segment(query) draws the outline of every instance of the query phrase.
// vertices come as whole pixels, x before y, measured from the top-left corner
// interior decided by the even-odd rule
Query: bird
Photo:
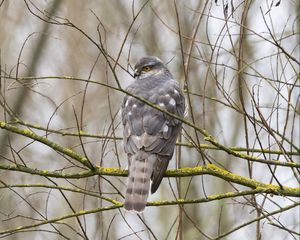
[[[132,212],[140,213],[144,211],[147,201],[151,184],[151,194],[155,193],[159,186],[170,161],[173,155],[176,142],[182,128],[182,122],[178,119],[170,116],[165,113],[134,97],[137,96],[179,117],[184,117],[185,107],[185,99],[178,82],[173,77],[171,73],[163,62],[159,58],[152,56],[147,56],[140,59],[136,64],[134,68],[134,82],[126,88],[127,95],[123,99],[121,110],[123,130],[123,142],[124,150],[128,158],[128,169],[129,173],[127,183],[124,205],[125,210]]]

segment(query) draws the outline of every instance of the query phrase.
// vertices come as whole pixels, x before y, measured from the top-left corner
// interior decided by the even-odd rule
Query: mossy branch
[[[32,124],[23,122],[19,120],[14,121],[10,123],[12,124],[20,124],[20,125],[35,129],[44,131],[50,133],[58,134],[64,136],[70,136],[81,137],[90,138],[105,139],[121,141],[124,138],[120,137],[113,137],[105,135],[94,134],[82,131],[78,132],[73,132],[62,130],[56,130],[44,127],[40,125]],[[237,146],[233,147],[228,147],[228,149],[237,152],[248,152],[257,153],[272,154],[281,155],[286,154],[291,155],[300,156],[300,152],[298,151],[287,151],[285,154],[284,152],[280,150],[268,149],[248,148]],[[182,142],[177,142],[176,145],[191,148],[199,147],[201,149],[217,150],[221,151],[224,149],[220,149],[220,148],[213,145],[205,144],[200,144],[199,146],[195,146],[194,144]]]
[[[118,201],[112,201],[113,205],[105,207],[88,210],[82,210],[74,213],[59,217],[43,221],[33,224],[25,226],[20,226],[16,228],[0,231],[0,235],[11,234],[28,229],[35,228],[44,225],[54,223],[61,223],[61,221],[67,219],[84,215],[92,214],[120,208],[123,207],[123,203]],[[260,189],[255,189],[253,190],[249,190],[238,192],[230,192],[222,194],[214,195],[209,196],[205,198],[195,199],[191,200],[187,199],[179,199],[172,201],[162,201],[148,202],[146,206],[157,206],[180,205],[187,204],[204,203],[209,202],[217,200],[230,198],[249,195],[261,193],[268,193]],[[279,213],[279,212],[293,208],[298,206],[300,203],[296,203],[294,204],[276,211],[271,214]]]
[[[220,150],[222,150],[229,154],[239,158],[245,159],[250,161],[262,163],[272,165],[276,165],[280,166],[289,167],[300,168],[300,164],[293,162],[286,162],[278,161],[263,159],[253,156],[248,155],[243,153],[239,153],[239,152],[233,149],[231,149],[217,142],[218,141],[211,136],[208,136],[203,139],[211,143],[217,148]]]
[[[106,211],[111,210],[122,207],[124,205],[121,203],[117,204],[117,202],[116,201],[115,205],[110,206],[91,210],[84,210],[71,214],[55,218],[43,221],[41,221],[37,223],[29,225],[17,227],[18,228],[3,230],[5,231],[0,231],[0,235],[10,234],[14,233],[28,229],[35,228],[46,224],[57,223],[61,223],[63,220],[71,218],[94,213],[102,212]]]
[[[154,104],[147,100],[143,98],[133,94],[120,87],[120,85],[117,87],[107,84],[96,81],[79,78],[66,76],[46,76],[42,77],[27,77],[19,78],[19,80],[42,80],[61,79],[66,80],[83,82],[87,82],[91,84],[94,84],[109,88],[115,91],[123,93],[135,98],[148,105],[155,109],[156,109],[164,113],[169,116],[181,121],[183,123],[191,127],[202,134],[205,138],[210,139],[212,139],[212,136],[207,132],[203,129],[200,128],[194,124],[183,118],[177,115],[167,111]],[[296,150],[296,151],[300,153],[300,149],[287,139],[284,140],[288,141]],[[213,139],[215,141],[211,141],[211,143],[217,147],[218,147],[219,143],[215,145],[216,141],[217,140]],[[14,77],[10,76],[2,76],[8,79],[15,79]],[[244,154],[242,155],[244,156],[238,155],[235,156],[240,157],[242,158],[248,155]],[[223,146],[223,150],[228,149],[228,148],[222,145]],[[278,134],[282,137],[280,134],[275,131],[273,131],[277,134]],[[231,154],[231,151],[226,151],[230,154]],[[286,155],[287,153],[288,152],[283,153]],[[252,160],[256,162],[256,159]]]
[[[165,177],[186,177],[202,175],[210,175],[215,176],[224,180],[255,189],[260,189],[265,192],[271,193],[275,195],[289,196],[296,197],[300,197],[300,188],[295,188],[284,186],[282,188],[279,186],[271,184],[267,184],[242,176],[235,174],[211,164],[205,166],[201,166],[190,168],[185,168],[173,170],[167,170]],[[65,173],[53,172],[45,170],[32,169],[21,165],[16,166],[10,165],[0,165],[0,169],[13,171],[17,171],[31,174],[35,175],[51,177],[57,178],[74,179],[84,178],[89,177],[96,175],[125,177],[128,175],[128,171],[126,170],[116,168],[112,168],[96,167],[92,170],[88,170],[77,173]]]
[[[0,128],[1,128],[14,133],[25,136],[32,139],[40,142],[50,147],[55,150],[60,152],[76,160],[85,166],[91,169],[94,167],[90,161],[86,157],[82,156],[68,148],[63,147],[55,143],[44,137],[38,135],[27,129],[21,129],[17,127],[7,123],[0,121]],[[275,165],[286,167],[300,168],[300,164],[293,162],[286,162],[270,160],[261,159],[256,157],[245,154],[243,154],[219,144],[213,137],[208,135],[205,139],[213,144],[215,148],[222,150],[234,156],[252,161],[266,164]]]
[[[42,143],[55,150],[66,155],[79,162],[85,166],[91,169],[94,167],[86,157],[84,157],[68,148],[62,146],[53,142],[46,138],[38,135],[31,131],[27,129],[20,129],[16,127],[6,123],[0,121],[0,128],[5,129],[11,132],[24,136]]]
[[[226,193],[207,196],[206,198],[194,199],[177,199],[173,201],[159,201],[151,202],[147,203],[147,206],[158,206],[169,205],[188,204],[208,202],[218,200],[243,196],[262,193],[272,193],[271,191],[267,191],[262,188],[256,188],[256,189],[234,192],[228,192]],[[54,189],[68,191],[86,195],[97,198],[102,199],[113,204],[121,205],[122,203],[111,198],[105,197],[97,193],[82,189],[65,186],[50,185],[44,184],[13,184],[11,185],[6,185],[0,186],[0,189],[13,188],[37,188]]]
[[[127,171],[122,169],[97,167],[93,165],[84,157],[73,151],[68,148],[63,147],[47,139],[36,134],[29,130],[23,130],[4,122],[0,122],[0,128],[22,135],[40,142],[68,156],[90,169],[77,173],[67,173],[53,172],[46,170],[33,169],[22,165],[0,165],[0,169],[6,170],[17,171],[36,175],[59,178],[84,178],[96,175],[123,176],[127,176]],[[166,177],[182,177],[202,175],[212,175],[223,179],[227,181],[235,183],[249,187],[253,189],[261,188],[265,191],[272,191],[272,194],[290,196],[299,196],[299,188],[280,187],[274,185],[261,183],[261,182],[235,174],[229,172],[214,165],[210,164],[206,166],[200,166],[192,168],[186,168],[174,170],[170,170],[166,172]],[[280,164],[289,164],[295,167],[300,167],[299,164],[293,163],[280,162]],[[215,140],[211,137],[210,142]],[[222,145],[218,147],[222,149]]]

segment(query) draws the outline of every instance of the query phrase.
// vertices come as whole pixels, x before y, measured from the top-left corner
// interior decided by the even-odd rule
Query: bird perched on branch
[[[176,140],[181,130],[182,125],[181,121],[159,110],[154,108],[151,104],[178,116],[183,118],[185,109],[185,100],[178,83],[174,80],[172,75],[162,61],[156,57],[144,57],[137,62],[134,71],[135,82],[129,86],[126,91],[133,96],[125,95],[122,106],[122,122],[124,129],[123,133],[124,145],[124,149],[127,154],[129,163],[129,173],[124,208],[129,211],[142,212],[145,208],[149,192],[151,179],[151,193],[153,193],[158,189],[169,162],[173,155]],[[134,97],[135,95],[146,100],[146,103]]]

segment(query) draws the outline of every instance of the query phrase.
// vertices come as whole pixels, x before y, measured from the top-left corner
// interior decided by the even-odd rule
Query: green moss
[[[70,155],[74,154],[74,151],[70,150],[72,149],[66,148],[64,150],[65,153]]]
[[[162,205],[162,201],[153,201],[147,205],[153,206],[157,206]]]
[[[23,134],[27,136],[30,136],[34,134],[33,132],[27,129],[23,129],[25,130],[22,130]]]
[[[209,142],[213,141],[213,138],[210,136],[206,136],[208,137],[204,137],[205,142],[206,141],[210,141]]]
[[[112,199],[112,201],[111,201],[114,205],[119,206],[120,206],[120,207],[124,205],[123,203]]]
[[[260,160],[260,158],[254,156],[250,156],[246,154],[242,153],[241,153],[234,151],[234,153],[240,157],[245,159]]]
[[[101,167],[97,166],[96,168],[96,172],[101,175],[119,176],[127,176],[128,174],[128,170],[126,170],[115,168],[109,168]]]

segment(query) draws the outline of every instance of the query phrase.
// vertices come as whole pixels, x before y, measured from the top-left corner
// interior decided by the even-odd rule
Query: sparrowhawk
[[[150,187],[150,179],[151,181],[151,193],[155,192],[160,184],[169,162],[173,155],[176,140],[181,130],[182,125],[181,121],[169,116],[161,111],[154,108],[132,96],[125,95],[122,105],[122,123],[124,128],[123,135],[124,149],[127,154],[129,163],[129,173],[124,208],[129,211],[142,212],[146,205]],[[177,115],[183,117],[185,109],[185,100],[179,85],[173,78],[170,72],[161,60],[156,57],[144,57],[138,61],[135,66],[134,73],[135,80],[132,84],[128,86],[127,91],[133,95],[141,97],[150,102],[169,112]]]

